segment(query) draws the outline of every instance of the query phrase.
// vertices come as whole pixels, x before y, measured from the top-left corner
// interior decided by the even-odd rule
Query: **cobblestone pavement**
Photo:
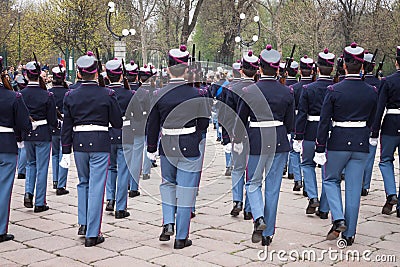
[[[232,179],[223,175],[225,171],[223,149],[215,140],[214,131],[208,135],[204,168],[197,204],[196,217],[192,220],[190,237],[193,241],[193,246],[180,250],[173,250],[173,242],[158,242],[162,221],[159,188],[160,179],[159,168],[152,169],[151,180],[141,181],[141,196],[129,199],[128,206],[131,216],[126,219],[116,220],[111,212],[104,212],[103,216],[102,231],[106,239],[104,243],[92,248],[85,248],[83,238],[77,236],[77,173],[74,165],[70,168],[68,186],[71,194],[64,196],[57,196],[51,186],[51,169],[49,173],[47,199],[50,210],[44,213],[34,214],[32,209],[23,208],[24,181],[16,179],[13,191],[9,232],[15,235],[15,241],[0,243],[0,266],[264,266],[273,265],[296,266],[322,266],[326,265],[343,266],[400,266],[400,220],[394,213],[390,216],[380,214],[385,199],[382,179],[376,162],[370,194],[362,199],[357,236],[354,245],[342,250],[337,247],[336,241],[325,241],[325,236],[330,228],[330,220],[322,220],[315,216],[305,215],[307,200],[300,192],[292,192],[293,180],[283,179],[279,203],[276,233],[268,252],[269,257],[265,260],[265,253],[259,252],[264,248],[259,244],[251,244],[252,222],[243,220],[242,214],[235,219],[229,215],[232,205],[230,189]],[[356,250],[360,253],[361,257],[357,261]],[[378,263],[379,259],[392,262]],[[392,256],[397,258],[394,262]]]

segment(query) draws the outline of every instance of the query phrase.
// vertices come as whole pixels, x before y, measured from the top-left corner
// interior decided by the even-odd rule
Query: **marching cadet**
[[[243,125],[248,125],[247,133],[250,148],[248,160],[246,190],[249,199],[254,222],[254,229],[251,242],[256,243],[262,241],[262,245],[267,246],[271,244],[275,229],[278,202],[283,170],[290,150],[290,145],[287,135],[293,131],[294,115],[294,100],[293,95],[289,88],[281,84],[276,80],[281,56],[279,52],[273,49],[271,45],[267,45],[260,55],[261,78],[255,85],[243,88],[244,93],[239,101],[238,114]],[[239,154],[243,153],[243,143],[246,138],[245,133],[237,120],[234,131],[234,151]],[[266,174],[265,181],[265,205],[261,193],[264,170]]]
[[[68,169],[59,166],[59,163],[62,157],[62,152],[60,148],[61,142],[61,133],[62,117],[58,118],[59,122],[57,128],[52,129],[52,162],[53,184],[53,189],[56,189],[56,195],[64,195],[70,193],[66,189],[66,185],[68,173]],[[65,82],[66,72],[65,68],[61,65],[53,68],[52,71],[53,79],[52,83],[52,87],[49,92],[53,93],[55,100],[57,109],[60,115],[64,114],[63,113],[63,102],[65,94],[68,92],[68,87]]]
[[[241,63],[234,63],[234,75],[235,73],[235,68],[243,78],[235,83],[229,86],[225,101],[226,108],[230,107],[231,111],[226,113],[223,121],[224,129],[227,128],[232,137],[236,117],[239,99],[243,93],[242,89],[251,85],[254,84],[254,77],[257,73],[259,66],[259,61],[258,57],[254,56],[252,52],[243,53],[243,57]],[[245,173],[247,162],[247,153],[238,154],[238,153],[232,150],[232,161],[233,165],[232,176],[232,187],[233,207],[230,213],[233,216],[238,216],[243,209],[243,195],[245,180]],[[251,220],[252,216],[248,197],[246,194],[244,210],[244,220]],[[223,134],[223,142],[227,143],[230,142],[228,133]]]
[[[25,179],[26,177],[26,168],[27,162],[26,155],[26,151],[25,147],[21,147],[23,148],[18,148],[18,153],[17,170],[18,176],[17,174],[17,179]],[[28,82],[23,75],[24,74],[18,74],[15,80],[16,80],[17,84],[18,90],[19,91],[25,88],[28,83]]]
[[[328,86],[332,85],[333,81],[330,76],[333,69],[335,58],[334,54],[330,53],[328,49],[324,49],[324,51],[318,54],[317,69],[319,75],[317,81],[303,86],[299,101],[298,112],[295,128],[295,140],[293,146],[294,150],[302,154],[301,170],[303,171],[305,185],[309,203],[306,209],[306,214],[312,214],[316,213],[316,208],[319,207],[317,214],[322,219],[328,219],[329,206],[326,197],[324,186],[322,184],[320,201],[318,198],[318,189],[315,169],[316,165],[313,160],[315,152],[315,143],[321,110]],[[324,169],[322,169],[322,181],[324,178]],[[308,66],[313,66],[311,61]]]
[[[27,174],[25,184],[24,206],[27,208],[32,208],[35,185],[36,183],[36,195],[34,212],[41,212],[46,211],[50,208],[46,204],[46,200],[47,178],[52,137],[50,128],[56,128],[58,124],[56,113],[56,106],[53,93],[43,89],[39,86],[40,67],[38,63],[29,61],[26,65],[27,75],[29,82],[26,88],[21,91],[23,98],[33,120],[32,124],[33,128],[31,132],[23,134],[24,146],[26,150],[27,160]]]
[[[400,46],[397,46],[396,59],[395,64],[397,71],[393,74],[381,80],[381,85],[379,93],[379,97],[377,111],[373,127],[371,145],[376,146],[380,130],[381,138],[381,154],[379,166],[383,178],[386,196],[386,201],[381,212],[388,215],[391,213],[393,206],[397,204],[397,217],[400,217],[400,206],[399,199],[396,195],[396,186],[393,163],[395,150],[400,145],[400,139],[399,135],[400,131],[399,110],[400,106]],[[386,107],[386,114],[381,125],[382,118]]]
[[[126,115],[130,122],[131,129],[133,134],[132,150],[130,153],[129,159],[131,159],[130,168],[132,176],[130,180],[130,188],[129,197],[135,197],[140,195],[139,186],[140,175],[143,167],[143,177],[146,181],[150,177],[151,161],[145,156],[144,158],[144,149],[146,141],[146,125],[150,110],[150,94],[153,90],[150,84],[150,78],[156,73],[154,69],[149,66],[145,65],[139,69],[139,78],[142,85],[138,88],[127,110]]]
[[[78,222],[80,226],[78,231],[78,235],[86,235],[85,246],[88,247],[104,242],[104,238],[100,233],[104,192],[107,176],[111,145],[108,126],[110,122],[113,128],[122,129],[122,114],[115,93],[112,89],[99,87],[95,80],[99,74],[97,73],[98,61],[90,50],[86,55],[79,58],[76,63],[83,81],[80,87],[69,91],[64,98],[64,120],[61,134],[63,155],[60,164],[63,168],[68,168],[70,164],[70,158],[73,145],[75,161],[78,173],[79,183],[77,187],[78,195]]]
[[[127,71],[126,76],[126,77],[128,80],[131,90],[138,91],[136,90],[140,87],[140,83],[138,81],[138,65],[132,60],[131,59],[130,63],[125,65],[126,71]]]
[[[361,197],[362,179],[363,174],[369,150],[369,142],[370,128],[373,122],[376,109],[377,97],[377,90],[361,80],[360,71],[363,65],[364,49],[353,43],[344,49],[344,68],[346,72],[346,78],[341,82],[329,86],[326,95],[321,111],[320,120],[318,127],[314,161],[318,164],[325,165],[325,176],[323,183],[331,212],[333,223],[332,227],[327,236],[328,241],[337,238],[342,232],[342,238],[346,240],[348,246],[352,245],[355,236]],[[343,212],[341,192],[341,172],[346,167],[345,190],[345,212]],[[329,131],[331,123],[333,127],[330,136]],[[325,154],[326,146],[328,152]]]
[[[0,200],[2,204],[0,208],[0,243],[14,239],[13,235],[8,233],[8,227],[10,211],[10,204],[13,184],[16,170],[18,147],[22,147],[23,141],[22,143],[21,132],[29,132],[33,129],[29,117],[29,112],[20,93],[12,91],[12,88],[6,88],[0,80],[0,137],[3,143],[0,149]],[[0,55],[0,72],[3,72],[2,61],[3,59]],[[8,77],[2,76],[2,80]],[[9,81],[4,81],[5,83],[9,83]]]
[[[299,101],[303,86],[312,82],[311,76],[314,62],[314,60],[306,55],[300,59],[300,73],[301,77],[300,81],[296,83],[289,86],[293,92],[295,101],[295,111],[296,117],[298,112]],[[302,174],[300,166],[300,153],[292,149],[289,153],[288,176],[289,179],[294,179],[294,184],[293,191],[299,191],[303,187],[302,180]],[[291,143],[293,144],[294,133],[291,133]],[[292,69],[293,64],[292,62],[291,69]]]
[[[108,173],[106,185],[106,198],[107,200],[106,211],[114,211],[114,206],[116,202],[115,217],[117,219],[121,219],[129,216],[130,214],[127,210],[127,199],[128,195],[127,191],[129,182],[131,177],[126,161],[123,143],[122,129],[118,128],[110,128],[109,131],[111,143],[110,161],[110,165],[108,169]],[[106,87],[114,91],[119,105],[122,111],[121,116],[124,114],[134,93],[129,87],[125,88],[121,83],[123,76],[122,62],[116,58],[107,62],[105,66],[108,78],[111,83]],[[129,126],[129,121],[127,120],[123,122],[124,126]]]
[[[77,79],[75,83],[69,86],[69,89],[75,89],[79,87],[82,83],[82,78],[78,70],[76,74]]]
[[[373,168],[377,146],[371,145],[370,143],[368,157],[364,172],[363,179],[363,183],[361,195],[363,196],[367,196],[369,192],[371,181]],[[372,54],[365,50],[364,59],[364,81],[370,85],[375,87],[379,89],[380,87],[380,80],[372,74],[375,66],[375,62],[372,62],[373,58],[373,54]]]
[[[297,77],[299,65],[298,62],[294,61],[292,61],[287,71],[288,73],[288,75],[286,79],[286,86],[290,86],[298,82]]]
[[[209,121],[206,100],[202,95],[203,91],[188,85],[184,79],[188,69],[189,52],[183,44],[179,49],[173,49],[169,51],[168,70],[171,78],[169,84],[157,91],[149,118],[147,146],[148,155],[149,159],[155,159],[158,141],[161,132],[159,147],[162,181],[160,188],[163,216],[163,230],[158,240],[167,242],[174,233],[174,227],[176,223],[176,238],[174,244],[174,249],[181,249],[192,245],[192,241],[188,239],[189,234],[191,211],[194,206],[202,163],[199,148],[202,132],[207,129]]]

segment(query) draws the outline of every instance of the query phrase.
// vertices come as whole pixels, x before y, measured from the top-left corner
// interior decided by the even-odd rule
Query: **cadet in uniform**
[[[52,162],[53,184],[53,189],[56,189],[56,195],[64,195],[70,193],[66,189],[66,185],[68,173],[68,169],[60,167],[59,163],[62,157],[62,152],[60,148],[61,142],[61,132],[62,118],[59,118],[58,128],[52,129]],[[63,102],[65,94],[68,92],[68,87],[65,82],[66,72],[62,65],[52,68],[53,79],[52,84],[52,88],[48,90],[54,95],[57,111],[58,109],[59,114],[63,115]]]
[[[271,45],[267,45],[260,55],[261,78],[255,85],[243,88],[244,93],[239,101],[238,114],[243,125],[247,125],[249,118],[248,136],[250,147],[250,154],[248,159],[246,191],[250,202],[251,210],[254,220],[254,230],[252,236],[252,242],[255,243],[262,241],[262,245],[270,245],[275,229],[278,202],[283,170],[288,157],[288,153],[290,149],[290,144],[287,135],[293,131],[294,117],[294,100],[293,95],[289,88],[281,84],[276,80],[281,56],[278,51],[274,50]],[[240,154],[243,152],[243,142],[245,132],[241,131],[237,122],[234,132],[234,150]],[[264,170],[266,172],[265,183],[265,205],[261,193]],[[266,101],[268,103],[270,110],[266,106]],[[270,137],[276,135],[276,140]]]
[[[297,77],[299,65],[298,62],[294,61],[292,61],[287,71],[288,75],[286,79],[286,86],[290,86],[298,82]]]
[[[98,62],[91,51],[87,55],[80,57],[76,62],[81,76],[83,80],[81,85],[77,89],[71,90],[67,93],[64,99],[64,120],[61,134],[62,140],[62,149],[63,155],[60,165],[63,167],[68,167],[70,163],[70,157],[73,145],[76,166],[78,173],[79,183],[77,187],[78,195],[78,222],[80,227],[77,235],[86,235],[85,246],[88,247],[104,242],[104,238],[100,232],[104,191],[107,177],[111,145],[108,126],[110,122],[113,128],[122,129],[122,114],[115,93],[112,89],[100,88],[96,81]]]
[[[395,67],[396,65],[397,72],[381,80],[381,84],[378,103],[377,112],[374,123],[373,128],[371,145],[377,146],[377,139],[379,135],[379,129],[381,136],[381,154],[379,166],[383,178],[386,196],[386,201],[381,212],[388,215],[391,213],[393,206],[397,204],[397,217],[400,217],[400,204],[396,192],[396,186],[393,163],[395,150],[399,146],[400,142],[400,92],[400,45],[397,49]],[[386,114],[381,125],[382,117],[386,107]]]
[[[46,198],[47,180],[51,143],[51,127],[55,129],[58,125],[56,113],[56,106],[54,97],[52,93],[40,87],[38,82],[40,73],[40,67],[34,62],[26,63],[27,75],[29,82],[26,88],[21,91],[23,98],[33,120],[33,131],[28,133],[23,134],[24,145],[26,150],[27,160],[27,176],[25,182],[24,206],[28,208],[33,208],[33,196],[36,183],[36,195],[34,212],[42,212],[50,209],[46,204]]]
[[[10,211],[10,204],[13,184],[14,180],[17,161],[17,157],[16,156],[18,152],[17,141],[21,143],[21,131],[29,132],[33,129],[29,117],[29,113],[27,108],[25,105],[21,94],[8,89],[0,82],[0,137],[2,141],[2,145],[0,148],[0,200],[2,204],[0,207],[0,242],[8,241],[14,239],[14,235],[8,234],[8,227]],[[2,58],[0,55],[0,72],[2,72]]]
[[[126,71],[127,71],[126,76],[126,77],[128,80],[131,90],[135,91],[140,87],[140,83],[137,81],[138,77],[138,65],[132,60],[131,59],[130,63],[125,65]]]
[[[80,74],[79,71],[76,74],[77,78],[76,82],[68,87],[70,88],[68,89],[77,89],[82,83],[82,79]]]
[[[116,199],[115,219],[121,219],[129,216],[130,214],[127,210],[128,185],[131,177],[126,161],[123,148],[123,142],[122,129],[118,128],[110,128],[109,132],[111,144],[110,163],[106,185],[106,198],[107,200],[106,211],[114,211],[114,205]],[[110,83],[107,87],[115,92],[116,97],[122,112],[121,115],[124,114],[134,93],[130,88],[126,88],[121,84],[123,71],[122,68],[122,62],[117,59],[109,60],[105,65],[108,79],[109,79]],[[129,124],[127,119],[124,125]]]
[[[368,157],[364,172],[363,179],[363,183],[361,195],[363,196],[367,196],[369,192],[371,182],[373,167],[375,159],[376,152],[377,146],[370,144]],[[372,62],[373,54],[369,53],[365,50],[364,61],[364,81],[370,85],[375,87],[379,89],[380,87],[380,80],[372,74],[375,66],[375,62]]]
[[[159,147],[162,181],[160,188],[162,202],[163,220],[163,228],[159,241],[168,241],[174,233],[174,226],[176,223],[176,238],[174,244],[174,249],[181,249],[191,245],[192,241],[188,239],[190,223],[191,211],[194,206],[202,162],[199,149],[199,144],[202,138],[202,133],[208,126],[209,121],[206,100],[202,94],[203,90],[199,90],[188,85],[184,79],[187,72],[189,55],[185,46],[181,46],[180,49],[173,49],[169,51],[168,71],[171,77],[169,84],[157,91],[149,118],[147,146],[148,155],[150,159],[155,159],[158,141],[161,132],[161,138]]]
[[[325,49],[324,51],[319,53],[317,62],[319,78],[315,82],[303,86],[299,102],[298,113],[295,127],[296,131],[295,136],[295,140],[293,146],[295,151],[302,152],[302,157],[301,168],[303,172],[306,191],[309,199],[309,203],[306,209],[306,214],[314,214],[319,206],[318,214],[322,220],[328,218],[329,208],[325,193],[324,187],[322,184],[320,201],[318,198],[318,189],[315,169],[316,165],[313,160],[315,152],[315,143],[321,110],[328,86],[332,85],[333,81],[330,76],[333,69],[335,58],[334,54]],[[322,169],[322,181],[324,178],[324,169]]]
[[[325,177],[323,181],[333,221],[333,225],[327,236],[328,241],[337,238],[342,231],[342,236],[347,242],[348,246],[354,243],[360,203],[362,183],[362,178],[369,150],[369,136],[376,109],[377,97],[377,89],[361,81],[360,72],[363,63],[364,49],[353,43],[344,49],[344,68],[346,72],[346,77],[342,82],[329,86],[321,111],[320,120],[318,127],[314,161],[318,164],[325,165]],[[345,198],[345,212],[343,212],[341,192],[341,172],[346,167]],[[330,136],[329,131],[331,123],[333,127]],[[324,152],[327,145],[327,154]]]

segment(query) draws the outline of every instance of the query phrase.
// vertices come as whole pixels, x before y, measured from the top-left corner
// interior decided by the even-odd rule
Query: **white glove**
[[[287,137],[290,144],[292,138],[291,134],[287,134]]]
[[[378,138],[369,138],[369,144],[373,146],[377,146],[378,142]]]
[[[58,119],[58,124],[61,128],[63,124],[63,121]]]
[[[235,143],[234,142],[233,149],[236,153],[240,155],[241,153],[242,155],[243,149],[243,143]]]
[[[298,153],[301,153],[302,151],[302,140],[294,140],[293,143],[293,150]]]
[[[32,126],[32,131],[35,131],[36,130],[38,126],[36,122],[31,122]]]
[[[24,141],[20,142],[17,142],[17,147],[20,148],[24,148]]]
[[[68,169],[70,165],[71,159],[71,154],[63,154],[62,157],[61,162],[60,160],[59,166],[63,168]]]
[[[315,163],[316,163],[322,166],[327,162],[326,155],[325,153],[315,153],[315,155],[313,159]]]
[[[151,161],[155,161],[156,160],[157,152],[152,153],[150,152],[146,152],[148,154],[146,154],[147,156]]]
[[[233,144],[229,143],[225,145],[224,144],[224,149],[225,153],[229,153],[227,154],[231,153],[232,149],[232,145]]]

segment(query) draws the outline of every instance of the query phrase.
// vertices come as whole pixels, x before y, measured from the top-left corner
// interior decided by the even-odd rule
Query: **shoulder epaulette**
[[[19,92],[17,92],[15,93],[16,97],[17,98],[21,98],[22,96],[23,95]]]
[[[47,92],[49,97],[53,96],[54,94],[52,92],[48,91]]]
[[[71,93],[73,89],[69,89],[65,94],[65,96],[71,95],[69,94]]]
[[[333,85],[330,85],[326,88],[330,91],[333,91],[334,89]]]
[[[108,93],[110,97],[111,96],[115,94],[115,91],[112,89],[108,89]]]

